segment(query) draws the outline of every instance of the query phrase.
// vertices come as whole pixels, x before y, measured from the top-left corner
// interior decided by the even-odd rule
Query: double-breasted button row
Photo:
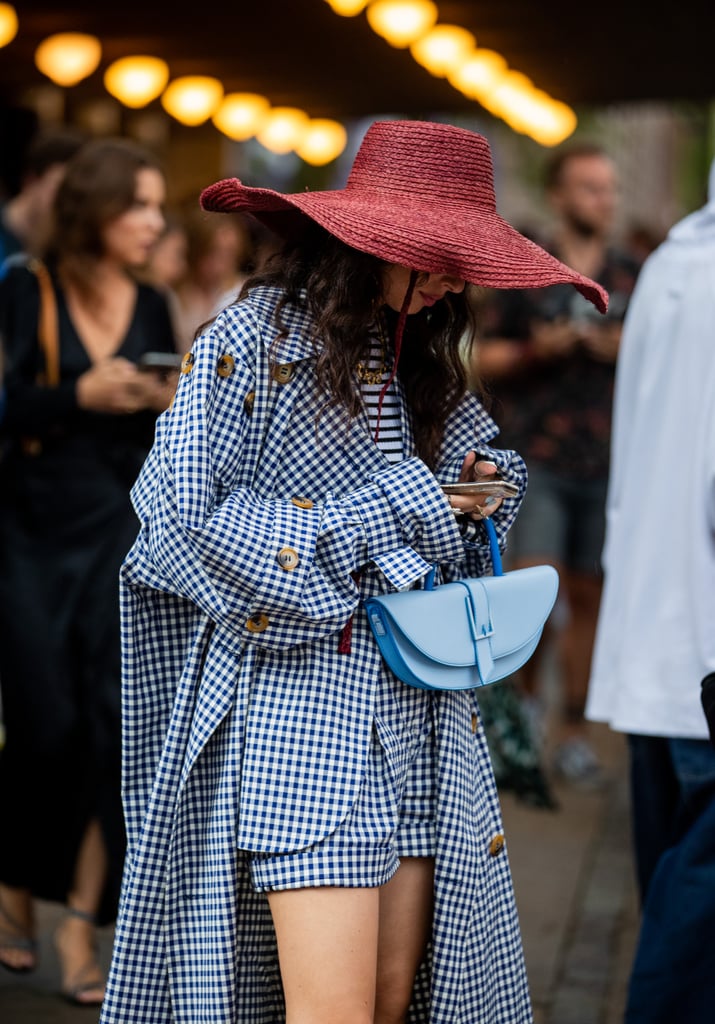
[[[254,615],[250,616],[246,622],[246,626],[247,630],[253,633],[260,633],[266,630],[270,622],[268,618],[264,613],[255,613]]]
[[[235,369],[235,360],[230,354],[223,354],[218,358],[216,369],[217,374],[221,377],[226,378],[232,375]],[[190,373],[193,369],[195,364],[195,354],[191,351],[184,355],[181,364],[181,373],[186,374]]]
[[[299,565],[300,559],[296,550],[290,547],[283,547],[277,554],[276,558],[281,568],[286,571],[292,571]]]

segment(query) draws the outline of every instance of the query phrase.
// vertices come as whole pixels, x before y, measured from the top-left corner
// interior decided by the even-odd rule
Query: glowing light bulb
[[[359,14],[366,6],[369,0],[325,0],[335,13],[342,16],[350,17]]]
[[[368,22],[375,33],[383,37],[391,45],[397,48],[405,48],[420,38],[431,29],[437,20],[438,12],[436,5],[430,0],[373,0],[366,12]]]
[[[270,104],[267,98],[258,94],[237,92],[226,95],[221,104],[212,117],[213,124],[224,134],[235,141],[244,141],[255,136],[264,124],[270,109]]]
[[[298,108],[286,107],[274,107],[269,112],[263,125],[256,136],[259,142],[273,153],[284,154],[297,148],[309,124],[308,114]]]
[[[220,80],[207,76],[185,76],[173,80],[162,94],[161,101],[163,107],[175,119],[188,126],[197,126],[207,121],[218,108],[223,98],[224,90]]]
[[[39,70],[58,85],[67,87],[74,86],[93,73],[99,64],[102,51],[100,41],[94,36],[81,33],[61,33],[46,38],[35,50],[35,63]]]
[[[15,9],[11,4],[2,2],[0,5],[0,48],[6,46],[14,39],[18,31],[18,17]]]
[[[165,61],[155,57],[142,55],[122,58],[112,63],[106,70],[104,76],[104,85],[108,92],[126,106],[137,109],[145,106],[162,93],[169,79],[169,68]]]
[[[316,166],[324,165],[335,159],[344,151],[347,141],[347,132],[341,123],[329,119],[312,119],[309,124],[296,148],[297,155],[306,162]]]
[[[414,59],[437,77],[447,76],[457,64],[461,63],[476,46],[476,40],[472,33],[457,25],[437,25],[410,46],[410,51]]]
[[[491,50],[477,48],[462,61],[457,63],[447,75],[450,84],[470,98],[477,100],[494,87],[507,71],[507,62],[501,55]]]

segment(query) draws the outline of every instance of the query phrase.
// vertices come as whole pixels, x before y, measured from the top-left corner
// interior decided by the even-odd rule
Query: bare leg
[[[380,891],[380,926],[378,947],[377,987],[375,1024],[403,1024],[410,1001],[417,969],[423,957],[431,929],[433,905],[434,861],[427,858],[404,858],[394,876]]]
[[[271,893],[268,898],[277,936],[280,966],[286,1002],[286,1024],[373,1024],[379,917],[379,890],[375,887],[362,889],[321,887]]]
[[[55,937],[56,947],[62,966],[62,989],[73,1001],[95,1005],[101,1002],[104,994],[104,980],[97,960],[94,918],[98,911],[107,871],[107,852],[99,824],[95,819],[88,825],[78,853],[72,890],[68,898],[68,913],[58,928]]]
[[[37,964],[37,957],[34,938],[34,916],[32,898],[29,890],[0,885],[0,962],[10,970],[19,972],[33,970]]]

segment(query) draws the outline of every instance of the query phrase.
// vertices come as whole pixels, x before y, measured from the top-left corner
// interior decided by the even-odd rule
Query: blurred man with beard
[[[518,448],[526,458],[530,485],[510,542],[510,554],[514,567],[550,562],[560,571],[562,596],[551,622],[557,644],[561,686],[560,714],[553,765],[554,773],[566,782],[590,789],[604,782],[604,773],[589,739],[584,710],[602,581],[600,560],[604,537],[613,384],[623,318],[639,269],[631,258],[611,247],[610,239],[618,198],[617,172],[611,157],[595,144],[579,144],[557,152],[546,170],[546,195],[557,220],[546,247],[566,264],[600,282],[610,293],[609,313],[604,317],[587,308],[587,304],[560,285],[538,290],[502,292],[486,298],[482,319],[485,337],[478,351],[478,373],[493,395],[492,414],[502,429],[500,443]],[[527,708],[539,716],[541,704],[537,686],[538,661],[534,659],[521,679]]]

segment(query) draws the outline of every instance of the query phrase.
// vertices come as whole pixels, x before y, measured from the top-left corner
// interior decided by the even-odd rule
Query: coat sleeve
[[[227,489],[226,480],[241,478],[241,462],[259,458],[251,449],[257,443],[248,418],[240,415],[244,396],[257,386],[254,368],[246,353],[256,346],[247,342],[261,328],[246,315],[218,322],[194,346],[191,372],[183,375],[173,407],[159,419],[155,444],[132,496],[143,528],[122,572],[128,585],[150,585],[189,599],[235,639],[281,649],[335,632],[348,620],[360,598],[351,574],[374,561],[393,585],[402,586],[423,576],[432,562],[453,562],[463,557],[462,541],[454,517],[434,475],[416,457],[367,477],[365,485],[352,492],[329,494],[324,502],[305,508],[288,499],[265,500],[247,485]],[[233,372],[224,378],[216,372],[217,362],[230,356]]]
[[[526,466],[520,455],[512,450],[493,447],[491,443],[498,434],[498,428],[476,397],[470,394],[452,415],[447,425],[442,455],[436,474],[441,483],[453,482],[458,479],[462,464],[469,450],[476,452],[478,459],[495,463],[500,477],[518,486],[521,490],[516,497],[505,499],[491,518],[494,524],[502,551],[506,549],[508,532],[518,512],[526,489],[528,476]],[[488,539],[483,524],[465,517],[460,523],[464,546],[463,562],[452,575],[455,579],[460,575],[478,576],[491,574],[492,568]]]

